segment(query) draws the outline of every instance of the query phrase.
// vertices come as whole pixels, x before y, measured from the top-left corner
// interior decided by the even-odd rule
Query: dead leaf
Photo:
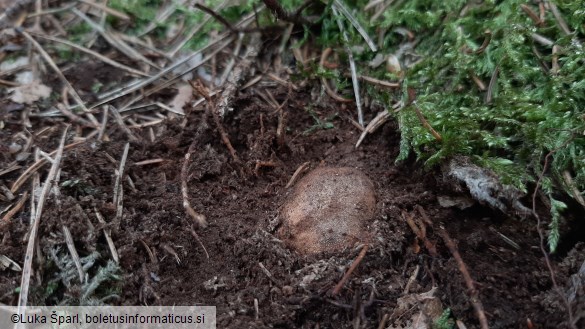
[[[21,104],[25,103],[27,104],[31,104],[41,99],[49,97],[51,93],[52,89],[44,84],[37,80],[35,80],[30,83],[13,88],[9,90],[13,92],[11,98],[10,98],[13,102]]]

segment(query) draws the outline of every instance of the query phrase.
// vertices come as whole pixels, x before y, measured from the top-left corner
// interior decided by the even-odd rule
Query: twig
[[[212,16],[206,15],[205,16],[200,24],[190,30],[189,32],[182,41],[178,43],[169,51],[167,53],[171,58],[175,56],[183,47],[186,43],[190,41],[207,23]],[[255,17],[256,13],[252,13],[242,18],[239,23],[235,24],[235,27],[247,26],[252,20]],[[229,1],[224,1],[215,8],[216,12],[224,8]],[[222,36],[226,37],[231,34],[227,33]]]
[[[331,294],[331,296],[336,296],[341,290],[351,275],[364,258],[369,246],[365,244],[357,257],[353,262],[348,270],[334,288]]]
[[[18,314],[22,313],[22,308],[27,306],[30,284],[30,279],[32,272],[32,264],[37,237],[41,219],[41,215],[43,210],[44,204],[53,184],[54,179],[60,166],[66,137],[69,126],[66,126],[63,133],[57,152],[40,194],[36,209],[34,220],[30,233],[24,260],[23,273],[20,287],[21,287],[18,303]]]
[[[403,295],[406,295],[410,292],[410,288],[412,284],[413,284],[417,277],[420,269],[420,265],[417,265],[414,270],[408,281],[403,291]]]
[[[547,5],[548,4],[551,11],[562,31],[567,35],[571,35],[572,33],[568,26],[566,22],[560,13],[557,7],[553,2],[549,1],[547,1]]]
[[[531,7],[525,4],[520,4],[521,9],[528,15],[536,26],[542,26],[544,22],[543,22],[537,14],[533,11]]]
[[[200,137],[204,131],[208,129],[207,118],[207,112],[203,117],[202,121],[200,122],[190,145],[184,156],[184,160],[181,169],[181,185],[182,203],[186,212],[195,222],[199,227],[204,228],[208,225],[205,215],[199,213],[190,205],[188,190],[189,175],[188,173],[191,157],[195,153]],[[207,107],[207,111],[212,110],[208,102]],[[186,120],[188,116],[184,119]]]
[[[419,120],[423,125],[433,136],[438,142],[442,142],[442,138],[441,136],[428,122],[422,113],[415,100],[415,102],[413,102],[415,112]]]
[[[229,137],[225,129],[221,123],[219,115],[216,109],[215,103],[211,98],[207,89],[199,82],[195,83],[191,81],[189,81],[194,91],[198,93],[207,100],[207,104],[220,134],[222,141],[228,150],[233,160],[237,163],[241,163],[236,151],[233,147],[229,139]]]
[[[0,222],[0,229],[7,225],[13,216],[17,213],[18,213],[25,203],[28,197],[28,191],[25,191],[22,196],[10,211],[9,211],[3,216],[1,221]]]
[[[296,181],[299,175],[309,166],[310,162],[306,162],[304,163],[298,167],[290,179],[285,187],[286,188],[288,188],[292,186]]]
[[[370,134],[374,132],[386,122],[390,119],[390,113],[388,110],[384,110],[379,112],[373,120],[369,122],[369,123],[366,127],[362,132],[355,146],[356,148],[359,147],[365,138],[367,134]]]
[[[321,77],[321,82],[326,92],[330,97],[339,102],[352,102],[352,100],[347,98],[345,98],[339,95],[332,89],[327,80],[325,77]],[[326,59],[327,59],[332,51],[332,49],[330,48],[326,48],[322,53],[321,55],[319,64],[321,68],[323,68],[325,64]]]
[[[441,226],[439,228],[439,234],[442,238],[450,251],[453,257],[456,261],[458,265],[459,270],[463,276],[466,285],[468,290],[470,301],[474,308],[482,329],[488,329],[489,327],[486,315],[481,301],[479,298],[479,291],[475,287],[474,282],[455,244],[448,234],[446,230]]]

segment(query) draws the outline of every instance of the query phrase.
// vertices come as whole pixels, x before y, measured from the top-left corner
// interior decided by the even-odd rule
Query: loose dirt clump
[[[331,252],[352,246],[356,242],[366,240],[367,236],[364,230],[364,222],[370,220],[374,216],[376,202],[374,186],[370,179],[362,172],[353,168],[325,168],[316,169],[303,178],[297,185],[294,192],[286,201],[281,212],[283,223],[279,233],[291,247],[302,253],[308,254],[324,252]]]

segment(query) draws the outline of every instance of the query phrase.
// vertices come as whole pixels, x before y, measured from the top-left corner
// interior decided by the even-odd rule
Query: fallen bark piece
[[[483,204],[486,204],[505,213],[509,211],[514,211],[519,215],[526,216],[532,212],[520,202],[520,198],[525,194],[513,186],[502,184],[498,176],[492,171],[488,169],[480,167],[474,164],[466,157],[455,157],[449,163],[444,171],[447,176],[455,180],[457,184],[464,183],[473,198]],[[455,189],[460,189],[458,185]]]
[[[310,254],[339,251],[346,247],[351,247],[357,242],[366,242],[368,235],[365,229],[367,222],[374,216],[376,201],[374,185],[370,179],[361,171],[353,168],[345,167],[336,168],[330,167],[321,167],[311,172],[297,183],[293,192],[287,199],[280,213],[282,225],[278,232],[279,236],[292,248],[303,254]]]

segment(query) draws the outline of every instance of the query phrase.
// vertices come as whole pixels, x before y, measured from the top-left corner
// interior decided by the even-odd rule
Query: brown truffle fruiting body
[[[374,185],[370,179],[361,171],[350,167],[322,167],[314,170],[297,183],[293,192],[287,199],[281,210],[282,225],[278,232],[280,237],[291,247],[304,254],[310,254],[339,251],[346,247],[352,247],[356,242],[366,240],[368,235],[365,230],[368,221],[374,216],[376,200]]]

